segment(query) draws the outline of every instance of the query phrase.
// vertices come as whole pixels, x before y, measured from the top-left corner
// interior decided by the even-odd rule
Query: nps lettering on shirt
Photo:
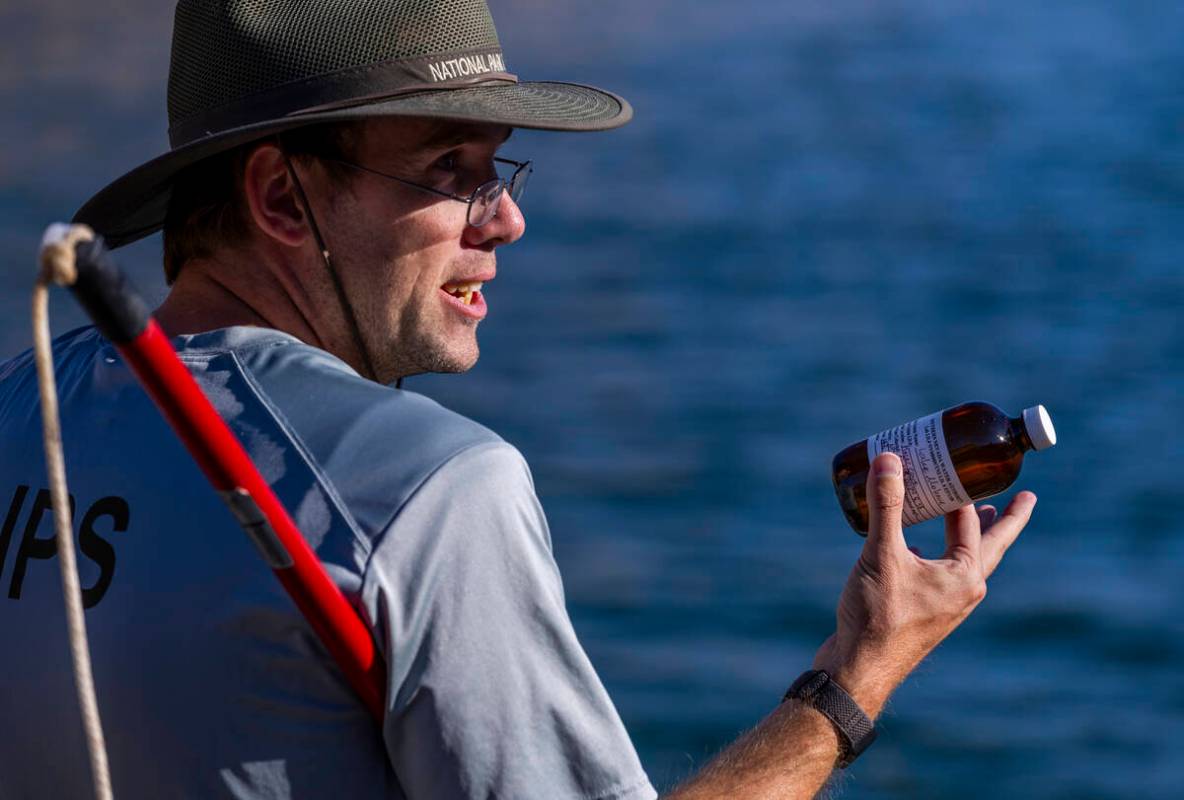
[[[16,541],[13,564],[7,594],[9,600],[19,600],[30,568],[38,568],[31,562],[52,560],[57,554],[57,544],[53,527],[51,495],[48,489],[38,489],[30,501],[31,488],[20,484],[12,494],[0,531],[0,576],[5,571],[12,546]],[[123,533],[128,529],[130,510],[126,499],[116,496],[103,497],[91,504],[78,522],[75,497],[69,497],[72,519],[76,521],[77,545],[82,557],[90,560],[100,569],[99,575],[92,585],[82,587],[83,608],[91,608],[99,603],[109,588],[115,573],[116,553],[114,545],[99,532]],[[53,566],[55,576],[59,568]]]

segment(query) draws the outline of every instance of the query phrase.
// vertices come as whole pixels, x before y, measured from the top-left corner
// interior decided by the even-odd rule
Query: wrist
[[[811,670],[802,674],[785,693],[784,700],[795,700],[813,709],[829,720],[833,727],[838,743],[838,768],[846,768],[875,740],[877,734],[873,721],[851,696],[824,670]]]
[[[849,655],[840,654],[825,645],[819,651],[813,663],[813,669],[826,671],[835,683],[842,687],[871,719],[878,717],[891,694],[903,679],[895,677],[896,673],[887,660],[870,653],[861,653]]]

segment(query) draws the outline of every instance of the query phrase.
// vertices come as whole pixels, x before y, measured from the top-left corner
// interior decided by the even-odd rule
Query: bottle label
[[[908,526],[943,515],[971,502],[953,466],[942,425],[942,411],[884,431],[868,439],[869,464],[878,454],[889,451],[895,453],[902,459],[905,489],[902,516],[903,526]]]

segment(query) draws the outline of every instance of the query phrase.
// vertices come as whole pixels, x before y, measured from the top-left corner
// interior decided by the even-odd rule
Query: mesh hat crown
[[[115,248],[148,235],[163,227],[173,180],[179,171],[209,156],[278,132],[309,124],[367,117],[418,116],[553,130],[603,130],[621,126],[633,116],[629,103],[613,93],[575,83],[521,81],[509,71],[487,4],[479,0],[179,0],[176,10],[168,91],[170,151],[120,177],[89,200],[74,218],[92,226]]]

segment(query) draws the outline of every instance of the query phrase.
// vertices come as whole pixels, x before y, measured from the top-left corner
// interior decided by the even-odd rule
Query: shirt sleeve
[[[514,447],[501,442],[472,446],[443,463],[410,497],[376,545],[363,579],[363,598],[387,655],[389,688],[384,728],[385,744],[401,788],[408,798],[544,798],[554,800],[651,800],[656,796],[617,713],[575,635],[565,608],[561,579],[552,554],[549,531],[525,461]]]

